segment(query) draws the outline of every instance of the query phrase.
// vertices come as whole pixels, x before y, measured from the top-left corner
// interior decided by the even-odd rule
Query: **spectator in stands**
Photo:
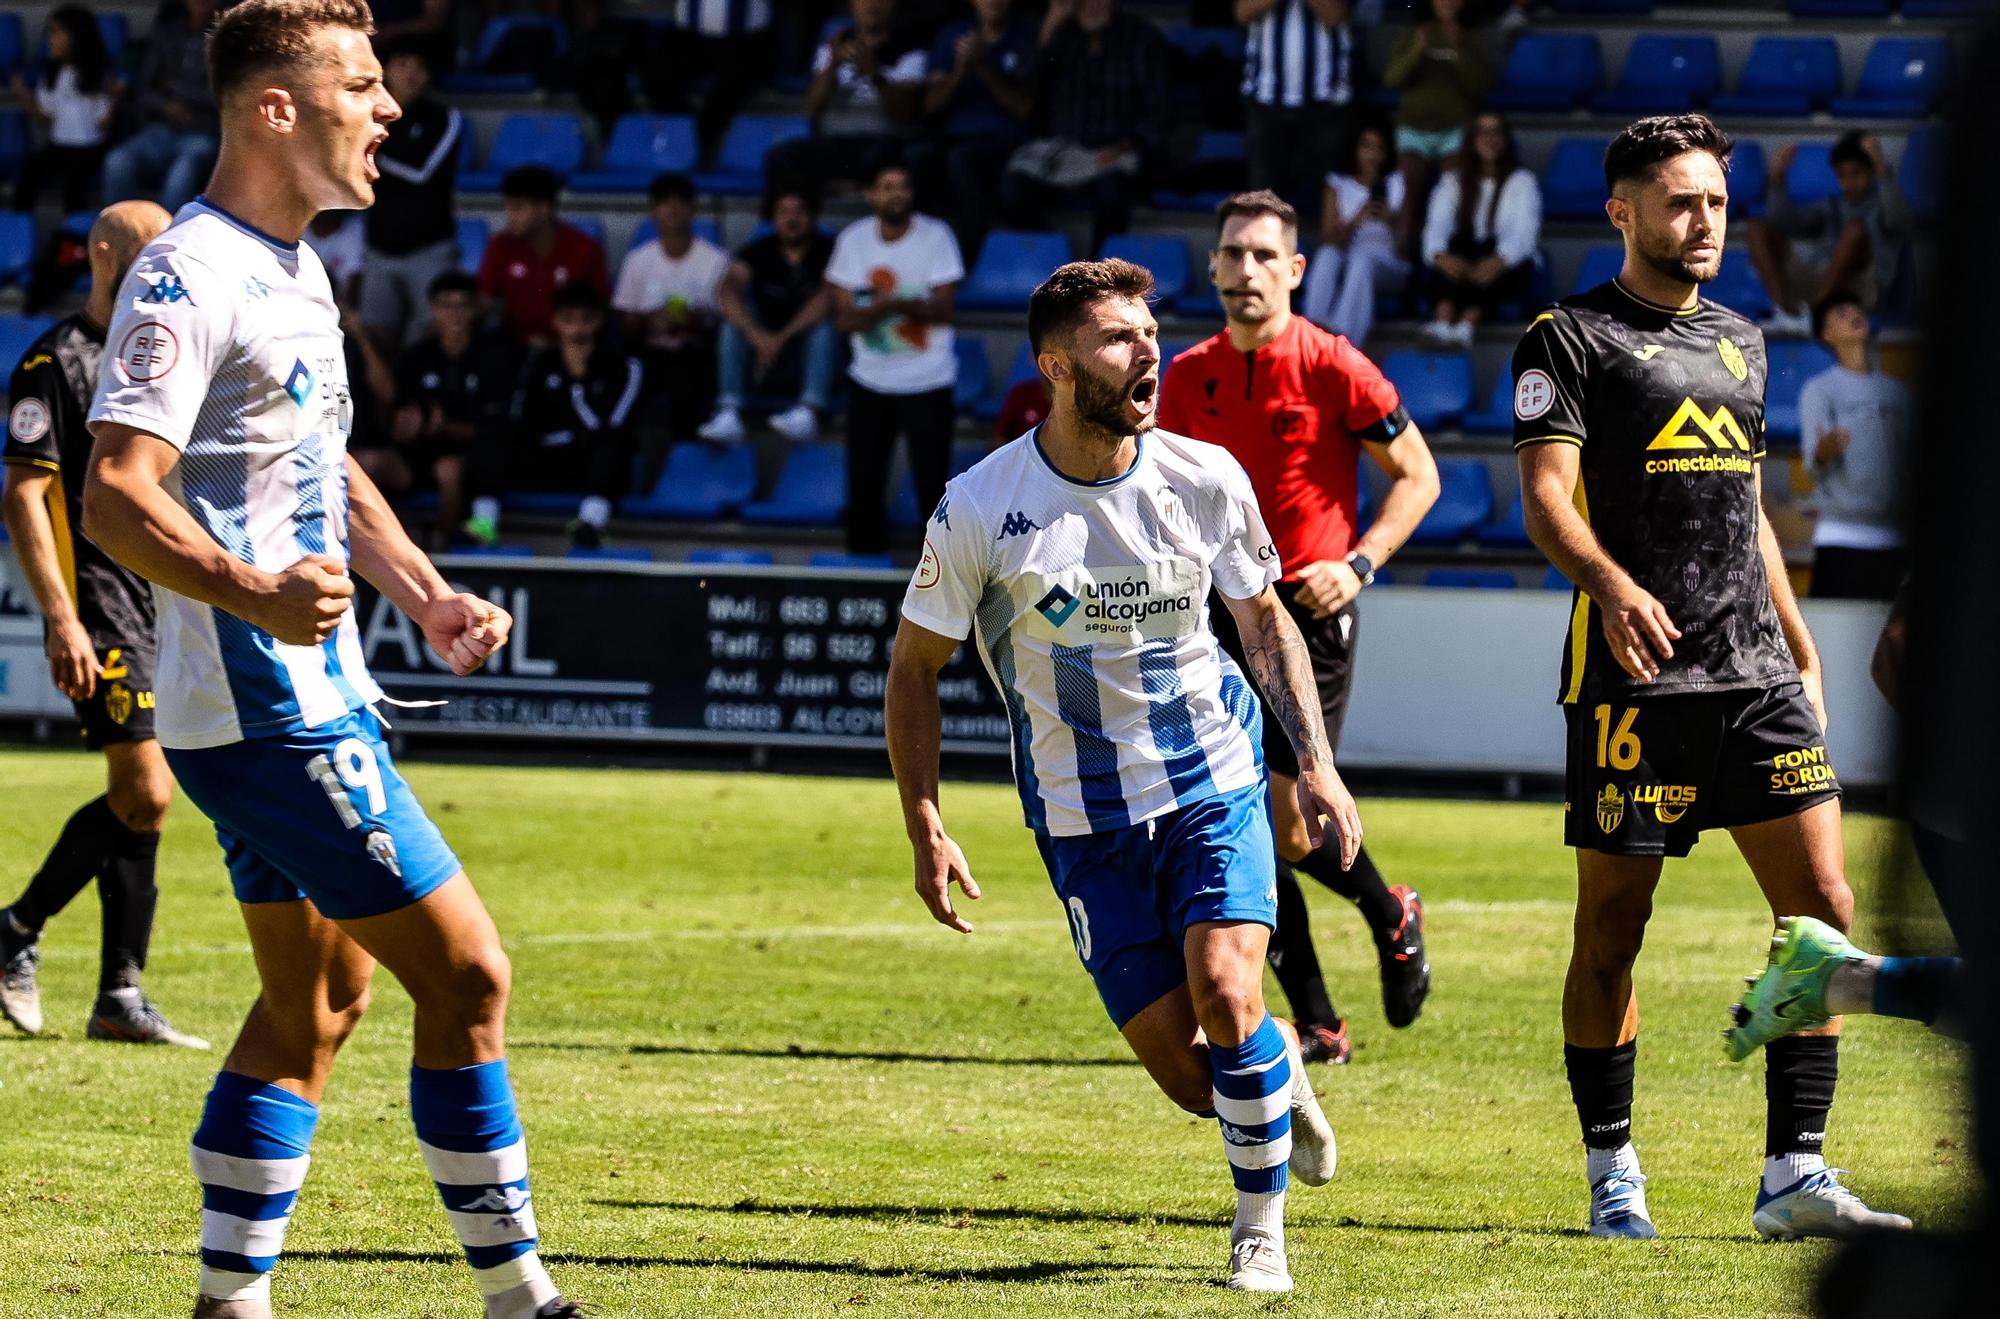
[[[656,112],[694,112],[703,157],[710,157],[743,104],[764,84],[776,62],[777,50],[774,29],[775,0],[676,0],[674,24],[659,30],[656,50],[642,72],[650,104]]]
[[[433,69],[449,68],[453,62],[452,0],[368,0],[375,25],[377,42],[418,48],[426,54]]]
[[[581,230],[558,219],[557,198],[561,188],[561,177],[545,167],[530,165],[511,170],[502,178],[504,229],[490,241],[482,259],[478,278],[481,295],[499,316],[517,343],[540,348],[553,340],[552,315],[556,293],[572,283],[589,283],[602,297],[609,287],[606,259],[600,244]]]
[[[495,429],[511,402],[509,392],[519,372],[511,368],[507,347],[477,336],[478,291],[475,279],[459,270],[446,270],[436,277],[429,288],[429,332],[402,350],[395,364],[395,404],[389,427],[395,448],[375,451],[379,456],[368,472],[385,491],[402,492],[429,479],[439,494],[439,515],[433,544],[442,549],[467,518],[467,463],[477,444],[507,442]]]
[[[618,117],[634,109],[634,79],[647,83],[654,112],[665,113],[685,111],[685,83],[699,72],[677,67],[669,79],[655,75],[664,57],[655,49],[668,39],[642,17],[621,12],[619,0],[560,0],[559,6],[568,37],[568,60],[561,76],[582,107],[594,118],[601,139],[609,139]],[[526,71],[532,76],[553,75],[554,56],[541,32],[520,32],[521,49],[513,48],[511,37],[494,56],[506,71]]]
[[[802,179],[821,187],[835,179],[862,181],[872,177],[879,162],[903,159],[905,144],[918,120],[927,65],[927,49],[914,29],[895,23],[895,0],[850,0],[851,24],[835,31],[816,51],[805,107],[813,127],[812,135],[775,146],[766,155],[766,178]]]
[[[1010,159],[1000,187],[1000,207],[1010,224],[1025,228],[1046,228],[1049,208],[1066,199],[1083,199],[1092,214],[1091,251],[1128,227],[1131,208],[1170,123],[1168,64],[1163,37],[1151,22],[1119,13],[1114,0],[1052,0],[1042,27],[1039,82],[1043,136],[1022,146]]]
[[[914,210],[914,181],[906,166],[889,164],[879,167],[865,195],[872,215],[851,223],[837,237],[827,270],[838,327],[851,335],[847,543],[852,553],[878,553],[889,548],[884,488],[898,437],[907,437],[910,464],[921,506],[928,511],[943,497],[955,420],[953,394],[957,364],[952,327],[956,290],[966,271],[950,226]]]
[[[824,280],[834,240],[818,226],[815,199],[799,188],[780,185],[767,199],[766,214],[771,230],[739,249],[722,282],[718,301],[724,322],[720,331],[717,407],[713,416],[699,429],[699,438],[714,443],[734,443],[745,437],[741,413],[749,386],[754,384],[760,396],[798,400],[770,417],[771,428],[794,443],[817,439],[819,417],[829,409],[839,350],[837,332],[830,315],[833,297]]]
[[[607,325],[604,295],[588,281],[576,280],[561,287],[553,296],[553,342],[530,353],[509,411],[504,442],[479,447],[475,454],[477,495],[467,533],[486,544],[497,539],[503,493],[512,490],[582,495],[579,512],[567,529],[574,549],[600,548],[615,500],[627,492],[635,450],[636,411],[645,385],[641,358],[625,351]]]
[[[944,26],[931,50],[922,108],[935,124],[932,147],[938,159],[937,168],[919,167],[927,191],[949,198],[954,226],[963,250],[977,250],[989,223],[996,181],[1011,154],[1027,140],[1035,108],[1034,72],[1038,56],[1038,27],[1031,17],[1015,12],[1014,0],[971,0],[975,16]]]
[[[66,212],[84,208],[101,175],[110,124],[120,86],[113,74],[109,55],[92,11],[75,4],[53,9],[46,22],[46,59],[31,88],[17,75],[13,80],[13,94],[26,105],[29,116],[46,131],[46,142],[25,161],[12,197],[14,208],[31,211],[50,182],[58,185]]]
[[[1249,188],[1275,190],[1301,204],[1351,148],[1367,89],[1368,75],[1364,40],[1353,21],[1351,0],[1237,0],[1235,17],[1248,28],[1243,84]]]
[[[654,240],[633,248],[622,261],[612,300],[629,341],[644,346],[652,391],[662,401],[669,429],[676,439],[690,436],[706,416],[714,394],[716,375],[716,328],[720,319],[719,290],[730,263],[726,251],[693,231],[697,194],[689,176],[668,172],[655,178],[649,189],[650,212],[658,233]]]
[[[1306,317],[1362,347],[1372,327],[1378,298],[1398,295],[1406,286],[1412,267],[1400,254],[1398,240],[1403,212],[1409,201],[1404,176],[1393,170],[1389,133],[1373,123],[1361,128],[1348,150],[1343,170],[1326,175],[1320,222],[1320,243],[1306,275],[1303,312]]]
[[[1440,343],[1471,347],[1476,325],[1504,304],[1525,301],[1531,286],[1542,221],[1542,200],[1537,176],[1521,164],[1511,127],[1503,114],[1489,110],[1476,116],[1471,127],[1472,148],[1463,153],[1460,167],[1440,180],[1429,202],[1422,243],[1428,291],[1436,307],[1426,335]]]
[[[1853,290],[1866,308],[1895,319],[1908,314],[1913,278],[1910,262],[1914,228],[1911,210],[1874,136],[1857,130],[1845,134],[1832,146],[1830,161],[1839,187],[1834,196],[1799,205],[1790,196],[1786,176],[1797,155],[1797,144],[1787,144],[1771,154],[1768,216],[1747,222],[1752,262],[1775,308],[1765,327],[1776,333],[1806,333],[1812,326],[1806,309],[1839,289]]]
[[[319,258],[326,271],[336,302],[345,311],[358,307],[358,293],[365,261],[364,226],[361,214],[353,211],[327,210],[314,215],[303,238]]]
[[[1409,251],[1433,180],[1457,168],[1464,144],[1464,127],[1478,110],[1492,76],[1483,35],[1463,23],[1465,0],[1421,0],[1417,13],[1418,21],[1395,45],[1384,69],[1384,81],[1399,92],[1397,150],[1413,206],[1406,209],[1404,247]]]
[[[164,0],[155,16],[140,64],[130,90],[138,131],[109,150],[104,163],[104,201],[109,202],[151,196],[172,213],[194,198],[205,184],[219,148],[217,108],[210,90],[206,57],[206,32],[215,14],[215,0]]]
[[[1904,536],[1905,490],[1911,410],[1910,390],[1871,362],[1871,324],[1858,295],[1840,289],[1818,303],[1813,310],[1813,335],[1835,353],[1839,363],[1805,382],[1798,401],[1805,465],[1816,483],[1817,518],[1812,589],[1813,596],[1892,600],[1909,566]]]
[[[459,157],[467,126],[460,112],[431,96],[431,57],[420,44],[385,46],[382,56],[385,86],[401,107],[402,116],[393,122],[375,157],[380,176],[375,185],[376,202],[365,214],[367,265],[361,291],[363,323],[390,354],[418,328],[416,314],[438,277],[456,267],[458,260],[454,195]]]

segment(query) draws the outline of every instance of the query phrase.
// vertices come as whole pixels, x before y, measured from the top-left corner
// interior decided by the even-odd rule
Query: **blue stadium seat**
[[[1949,73],[1951,54],[1949,41],[1944,38],[1883,38],[1876,39],[1866,58],[1853,94],[1834,98],[1830,106],[1835,115],[1860,118],[1917,117],[1929,112],[1942,98]]]
[[[1497,569],[1460,569],[1442,568],[1429,571],[1423,579],[1423,586],[1434,588],[1469,589],[1515,589],[1519,584],[1513,572]]]
[[[748,444],[719,448],[691,442],[673,444],[654,488],[645,494],[631,495],[619,502],[619,512],[626,517],[664,520],[715,521],[731,516],[754,497],[757,477],[755,452]]]
[[[1702,296],[1753,320],[1767,316],[1772,310],[1771,302],[1746,253],[1740,250],[1730,251],[1726,250],[1718,277],[1700,289]]]
[[[476,274],[490,237],[490,224],[484,217],[461,215],[456,220],[456,239],[459,257],[459,269]]]
[[[30,139],[25,115],[20,110],[0,110],[0,174],[13,178],[26,160],[30,147]]]
[[[1763,144],[1753,140],[1737,140],[1731,155],[1728,177],[1731,213],[1735,216],[1762,216],[1767,209],[1769,183],[1767,158]]]
[[[1841,93],[1842,75],[1838,43],[1831,37],[1760,36],[1754,41],[1734,91],[1714,97],[1710,108],[1720,115],[1804,116]]]
[[[1706,103],[1720,87],[1720,49],[1715,37],[1707,35],[1642,35],[1632,41],[1616,86],[1593,97],[1592,108],[1601,113],[1655,114],[1684,112]]]
[[[985,400],[974,409],[974,415],[985,420],[997,419],[1007,394],[1022,382],[1033,378],[1037,373],[1034,354],[1030,343],[1024,337],[1018,345],[1005,379],[1001,385],[987,396]]]
[[[968,308],[1014,311],[1024,311],[1031,293],[1053,270],[1071,260],[1070,243],[1064,234],[998,229],[990,231],[967,280],[957,294],[957,305]]]
[[[687,557],[688,564],[716,566],[768,566],[774,564],[774,556],[769,550],[710,547],[700,547],[691,550]]]
[[[637,546],[600,546],[595,548],[572,547],[567,553],[568,559],[620,562],[652,562],[655,556],[651,549]]]
[[[1399,350],[1388,354],[1381,364],[1384,375],[1394,384],[1412,421],[1426,429],[1453,424],[1474,405],[1474,385],[1471,355],[1463,353]]]
[[[1766,342],[1768,364],[1765,429],[1772,445],[1795,446],[1801,439],[1799,399],[1805,381],[1835,365],[1836,361],[1832,353],[1820,344],[1791,339],[1771,339]]]
[[[0,314],[0,383],[4,383],[33,341],[55,323],[54,318],[36,315]]]
[[[517,68],[505,69],[495,67],[504,47],[517,35],[524,37],[523,45],[539,39],[546,68],[559,63],[568,53],[568,34],[565,25],[553,16],[520,14],[489,17],[475,48],[469,67],[442,73],[438,79],[440,90],[454,94],[499,95],[522,95],[535,91],[535,75]]]
[[[1411,543],[1434,545],[1456,544],[1491,520],[1494,500],[1491,480],[1485,464],[1478,459],[1444,458],[1438,461],[1441,489],[1439,498],[1411,536]]]
[[[1511,438],[1513,431],[1513,405],[1514,385],[1511,369],[1504,366],[1497,374],[1486,406],[1466,413],[1460,425],[1468,434],[1483,436],[1499,435]]]
[[[1545,571],[1541,581],[1542,588],[1546,590],[1557,590],[1568,592],[1573,590],[1573,585],[1559,569],[1551,564]]]
[[[476,545],[454,548],[450,553],[467,556],[493,558],[535,558],[535,550],[531,545],[519,543],[497,543],[490,545],[480,546]]]
[[[1595,244],[1589,248],[1579,267],[1571,292],[1580,293],[1608,282],[1619,274],[1623,264],[1624,250],[1621,242]]]
[[[1509,111],[1567,111],[1595,94],[1602,84],[1602,56],[1598,38],[1593,34],[1540,32],[1531,30],[1520,33],[1509,53],[1498,87],[1488,96],[1488,106]]]
[[[1169,43],[1191,59],[1200,59],[1212,54],[1226,61],[1239,63],[1244,59],[1247,41],[1245,30],[1239,26],[1205,26],[1183,25],[1168,28],[1164,34]]]
[[[1838,184],[1830,160],[1831,143],[1822,142],[1800,142],[1797,147],[1796,155],[1785,176],[1787,194],[1797,206],[1830,197],[1838,193]]]
[[[891,554],[853,554],[835,551],[815,551],[808,557],[808,566],[817,569],[848,570],[869,570],[892,569],[896,566]]]
[[[1929,223],[1938,213],[1943,172],[1947,166],[1944,130],[1934,124],[1911,129],[1897,172],[1897,180],[1919,221]]]
[[[1789,0],[1788,7],[1790,14],[1795,17],[1876,18],[1886,19],[1890,16],[1892,0]]]
[[[1517,491],[1505,514],[1478,529],[1477,537],[1481,545],[1493,548],[1527,548],[1533,545],[1526,528],[1522,495]]]
[[[502,121],[483,169],[460,174],[460,189],[476,192],[497,190],[506,171],[529,164],[546,166],[566,178],[580,169],[586,152],[582,121],[575,113],[559,112],[525,112],[510,114]]]
[[[25,212],[0,212],[0,285],[11,283],[25,284],[35,259],[35,228],[32,214]],[[12,371],[13,362],[5,362],[0,368]]]
[[[1990,0],[1902,0],[1901,10],[1906,20],[1930,20],[1976,16],[1985,13],[1990,7]]]
[[[125,13],[117,10],[103,9],[96,12],[96,19],[113,69],[122,69],[126,67],[126,59],[131,43],[128,21]]]
[[[741,196],[758,196],[765,187],[764,156],[775,145],[809,135],[811,126],[802,115],[738,115],[731,121],[717,150],[714,169],[696,174],[696,183],[702,192]]]
[[[694,118],[688,115],[651,115],[629,114],[618,117],[597,168],[575,175],[569,183],[579,191],[644,193],[656,175],[667,172],[692,173],[698,162],[698,148]]]
[[[24,60],[26,48],[22,17],[14,12],[0,13],[0,75],[10,76],[21,69]]]
[[[1118,258],[1142,266],[1151,272],[1155,280],[1157,301],[1163,305],[1173,305],[1190,284],[1190,266],[1186,244],[1179,236],[1135,234],[1125,234],[1107,238],[1099,255],[1104,259]]]
[[[625,249],[627,254],[647,243],[655,241],[658,236],[657,224],[648,214],[637,221]],[[692,223],[692,229],[695,235],[719,246],[722,242],[721,227],[714,216],[697,216]],[[765,230],[760,226],[759,234]]]
[[[812,526],[838,526],[845,506],[846,450],[840,443],[794,445],[768,498],[744,504],[740,516],[744,522],[759,525]]]
[[[577,494],[536,490],[532,491],[509,491],[503,495],[503,508],[510,513],[534,516],[569,518],[577,515],[584,496]]]
[[[989,374],[985,346],[982,340],[975,336],[959,333],[954,339],[957,362],[957,372],[954,390],[954,406],[960,413],[975,414],[986,400]]]
[[[1245,158],[1246,138],[1242,132],[1208,130],[1201,133],[1184,168],[1206,176],[1224,170],[1240,171]],[[1164,189],[1153,194],[1151,202],[1156,209],[1180,212],[1211,212],[1227,195],[1225,191]]]
[[[1557,142],[1542,182],[1545,215],[1551,219],[1602,219],[1607,194],[1603,161],[1610,139],[1596,138],[1564,138]]]

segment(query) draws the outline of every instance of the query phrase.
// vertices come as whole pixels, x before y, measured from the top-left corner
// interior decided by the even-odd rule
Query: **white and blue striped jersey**
[[[139,256],[119,291],[91,420],[120,423],[162,438],[182,454],[163,485],[213,538],[237,558],[269,572],[285,569],[310,553],[348,560],[347,439],[353,415],[341,331],[327,275],[310,246],[281,242],[197,198]],[[382,696],[365,666],[351,610],[325,644],[289,645],[228,612],[155,587],[159,626],[156,728],[162,746],[192,750],[318,727]]]
[[[1011,718],[1013,768],[1029,827],[1051,835],[1070,836],[1119,829],[1257,782],[1263,773],[1258,704],[1242,673],[1220,648],[1206,619],[1209,588],[1238,599],[1252,598],[1280,577],[1278,557],[1242,467],[1220,447],[1157,430],[1142,437],[1134,466],[1117,479],[1085,484],[1064,476],[1049,462],[1031,430],[953,480],[928,526],[924,553],[901,610],[911,623],[960,640],[973,633]]]

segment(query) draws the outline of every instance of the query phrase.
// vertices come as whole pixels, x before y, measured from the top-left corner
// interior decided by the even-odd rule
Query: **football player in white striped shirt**
[[[1257,701],[1207,625],[1210,585],[1230,601],[1258,684],[1300,756],[1299,804],[1316,844],[1328,817],[1351,862],[1362,832],[1354,804],[1331,762],[1308,657],[1296,628],[1272,591],[1279,564],[1242,467],[1222,448],[1153,429],[1161,361],[1148,272],[1121,260],[1066,264],[1033,293],[1028,332],[1054,400],[1047,420],[951,482],[932,519],[892,654],[887,703],[888,743],[915,852],[916,888],[938,921],[967,934],[974,928],[952,905],[952,884],[975,900],[980,891],[938,811],[939,672],[960,642],[974,633],[1012,721],[1014,770],[1025,813],[1069,922],[1076,950],[1113,1021],[1163,1091],[1186,1111],[1218,1119],[1238,1197],[1228,1286],[1241,1291],[1290,1291],[1282,1221],[1288,1169],[1315,1186],[1333,1174],[1335,1139],[1306,1079],[1295,1034],[1264,1010],[1263,957],[1275,916],[1274,865]]]
[[[421,1150],[484,1297],[486,1319],[559,1319],[574,1315],[539,1260],[525,1149],[504,1059],[504,1015],[511,971],[493,923],[463,870],[393,764],[349,608],[357,571],[418,623],[434,650],[463,675],[507,640],[507,614],[446,584],[345,450],[352,412],[337,314],[325,269],[299,236],[317,211],[364,208],[373,201],[374,153],[400,110],[384,88],[363,0],[241,0],[219,17],[209,39],[210,72],[221,114],[221,151],[208,191],[142,252],[117,296],[91,427],[97,440],[83,499],[87,534],[111,556],[154,583],[160,624],[156,732],[180,786],[215,824],[261,974],[261,993],[210,1092],[191,1152],[203,1199],[197,1319],[263,1319],[271,1314],[270,1280],[306,1170],[320,1099],[339,1048],[362,1014],[377,961],[389,967],[416,1004],[410,1106]]]

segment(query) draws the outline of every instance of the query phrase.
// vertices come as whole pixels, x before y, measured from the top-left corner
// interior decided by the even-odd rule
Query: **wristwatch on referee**
[[[1374,582],[1376,574],[1375,565],[1366,555],[1358,551],[1348,553],[1345,562],[1359,578],[1361,586],[1366,587]]]

